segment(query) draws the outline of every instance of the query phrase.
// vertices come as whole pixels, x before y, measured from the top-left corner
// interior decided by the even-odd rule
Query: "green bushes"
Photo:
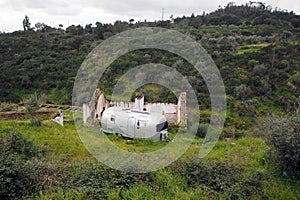
[[[21,134],[12,130],[8,129],[4,130],[0,130],[0,153],[8,155],[11,154],[15,154],[21,156],[25,158],[31,158],[38,155],[41,151],[34,143],[26,141]]]
[[[203,163],[198,160],[174,164],[169,168],[163,169],[155,173],[155,179],[149,182],[145,181],[133,185],[128,188],[121,188],[119,187],[108,194],[109,199],[200,199],[249,199],[255,197],[259,198],[263,197],[263,183],[264,177],[261,173],[255,172],[249,175],[244,172],[242,166],[227,163],[219,161]]]
[[[271,152],[274,156],[275,161],[280,162],[282,167],[282,174],[289,177],[296,178],[300,178],[300,118],[300,111],[299,109],[290,116],[284,117],[268,117],[263,125],[263,128],[267,142],[272,147],[272,152]]]
[[[244,84],[243,84],[239,86],[234,89],[234,93],[237,99],[245,100],[251,97],[252,97],[253,93],[250,87],[249,87]]]
[[[33,126],[34,126],[38,127],[43,125],[42,120],[41,118],[33,118],[30,120],[30,124]]]
[[[27,122],[1,122],[1,127],[9,127],[8,123],[16,129],[1,130],[0,149],[0,199],[19,199],[23,198],[38,199],[139,199],[257,199],[263,198],[268,199],[292,197],[298,198],[300,194],[296,192],[300,183],[297,179],[293,182],[289,179],[284,180],[281,176],[273,176],[273,171],[269,171],[269,166],[266,160],[268,147],[262,139],[258,139],[245,137],[235,140],[235,145],[225,142],[218,142],[210,154],[204,160],[193,156],[199,152],[199,144],[203,142],[203,139],[196,138],[198,143],[193,144],[183,157],[169,166],[156,172],[145,174],[134,174],[117,171],[107,167],[97,161],[80,149],[80,139],[75,135],[73,124],[62,127],[51,122],[47,123],[42,127],[33,127]],[[26,141],[18,131],[40,144],[48,146],[47,156],[40,158],[43,151],[32,142]],[[155,148],[152,143],[143,143],[150,148]],[[141,145],[139,141],[135,145]],[[193,158],[192,162],[189,158]]]
[[[21,135],[10,130],[0,131],[0,199],[18,199],[23,196],[26,196],[32,193],[36,192],[40,189],[39,184],[39,171],[37,171],[35,167],[36,163],[28,160],[40,153],[39,149],[31,142],[26,141]],[[42,168],[41,171],[45,171]]]
[[[290,81],[295,87],[299,89],[300,87],[300,73],[298,72],[295,73],[295,74],[291,76],[289,80],[290,80]]]
[[[36,92],[35,94],[31,95],[28,99],[24,100],[24,105],[26,109],[26,112],[31,116],[30,123],[33,126],[38,126],[36,127],[42,126],[42,119],[37,117],[34,117],[34,115],[36,112],[40,107],[40,98]],[[41,97],[44,98],[46,97],[43,94]]]
[[[31,171],[29,166],[24,164],[23,160],[18,160],[17,156],[13,154],[1,153],[0,156],[0,199],[17,199],[22,196],[25,196],[29,194],[34,190],[38,188],[36,188],[31,187],[34,185],[34,181],[30,172]]]
[[[81,168],[70,177],[68,184],[70,188],[78,188],[89,196],[93,199],[103,199],[107,198],[108,193],[112,191],[113,189],[118,188],[127,189],[131,186],[139,182],[147,183],[149,181],[153,181],[153,174],[138,174],[128,173],[111,169],[106,167],[99,163],[88,163],[85,165],[81,166]]]
[[[250,195],[255,196],[255,195],[259,196],[262,194],[263,184],[263,175],[257,172],[250,175],[244,174],[242,166],[234,164],[228,164],[222,161],[217,161],[213,162],[211,161],[204,163],[192,161],[187,165],[182,172],[182,175],[186,176],[188,185],[192,187],[198,187],[203,188],[207,187],[212,190],[216,194],[222,194],[225,198],[232,199],[246,199],[250,197]]]
[[[84,192],[82,192],[74,190],[69,190],[65,191],[61,189],[55,192],[40,192],[38,196],[37,197],[33,197],[30,199],[43,200],[55,199],[64,200],[88,200],[93,198],[88,197],[88,195]]]
[[[209,125],[210,124],[200,124],[197,131],[196,136],[200,137],[201,138],[205,138]]]

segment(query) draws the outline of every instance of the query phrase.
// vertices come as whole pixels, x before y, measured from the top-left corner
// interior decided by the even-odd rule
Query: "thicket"
[[[0,133],[0,199],[18,199],[23,196],[26,196],[33,193],[37,192],[42,188],[41,181],[41,177],[42,173],[45,169],[35,158],[42,154],[42,151],[34,143],[26,141],[20,133],[15,132],[12,130],[1,130]]]
[[[248,175],[243,171],[243,167],[237,164],[227,163],[223,161],[209,161],[204,163],[200,162],[195,159],[195,160],[190,161],[184,166],[184,170],[179,173],[186,177],[188,185],[193,188],[201,188],[203,189],[207,187],[211,190],[216,194],[221,194],[227,199],[247,199],[251,196],[263,196],[263,182],[265,174],[258,172],[253,173]]]
[[[272,116],[267,117],[263,125],[262,129],[264,132],[266,139],[268,143],[271,147],[271,158],[273,158],[273,162],[277,162],[281,163],[281,174],[284,176],[294,178],[300,178],[300,110],[298,110],[289,115],[284,117]]]

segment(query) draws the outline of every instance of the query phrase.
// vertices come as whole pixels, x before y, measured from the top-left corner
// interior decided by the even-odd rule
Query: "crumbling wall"
[[[186,101],[186,92],[181,92],[181,93],[178,100],[177,115],[177,121],[178,125],[180,123],[182,126],[187,127],[187,118]]]
[[[83,103],[83,121],[85,125],[86,125],[89,120],[91,120],[91,110],[89,104],[85,103]]]
[[[130,109],[133,109],[135,107],[135,103],[133,102],[116,101],[110,101],[109,103],[109,107],[122,107]]]
[[[144,97],[145,96],[141,95],[135,98],[135,102],[111,101],[107,100],[104,94],[100,89],[96,89],[89,103],[83,103],[83,120],[84,124],[88,124],[93,123],[97,120],[101,120],[102,115],[104,111],[110,107],[121,107],[125,108],[132,109],[142,110],[150,112],[157,112],[163,114],[166,118],[169,123],[180,124],[185,126],[187,125],[186,106],[186,92],[181,93],[178,100],[178,104],[168,103],[144,103]]]
[[[134,108],[138,110],[142,110],[140,111],[144,110],[144,96],[145,95],[142,94],[138,95],[135,99],[135,104]]]
[[[156,112],[160,113],[165,116],[168,122],[171,123],[177,123],[178,119],[177,118],[177,104],[167,103],[146,103],[145,107],[147,111],[152,112]]]

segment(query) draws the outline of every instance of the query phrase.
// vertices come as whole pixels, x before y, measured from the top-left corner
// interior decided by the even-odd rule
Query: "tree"
[[[80,48],[81,45],[83,41],[82,37],[76,36],[78,37],[75,37],[73,41],[72,41],[70,45],[79,52]]]
[[[92,24],[87,24],[85,27],[84,31],[85,33],[92,34],[93,30],[92,29]]]
[[[114,31],[115,33],[119,33],[126,30],[128,26],[128,23],[127,22],[123,22],[118,20],[114,23]]]
[[[96,27],[94,29],[94,34],[96,34],[99,39],[103,39],[104,29],[103,24],[99,22],[96,22]]]
[[[76,25],[71,25],[73,26],[69,26],[66,30],[66,32],[71,34],[74,35],[83,35],[84,31],[84,28],[80,25],[74,26]]]
[[[26,89],[30,87],[32,84],[32,83],[28,75],[24,75],[26,76],[22,76],[21,79],[21,86],[22,88],[26,88]]]
[[[25,17],[23,20],[23,25],[24,31],[32,29],[31,28],[31,26],[30,28],[31,24],[29,21],[29,18],[26,14]]]
[[[36,93],[34,94],[29,98],[24,101],[24,105],[26,109],[26,112],[32,116],[33,116],[34,113],[39,109],[38,96]]]
[[[174,18],[173,14],[171,14],[170,19],[171,23],[174,23]]]
[[[129,21],[131,25],[134,21],[134,19],[131,19]]]
[[[46,32],[48,27],[50,27],[44,23],[41,23],[39,22],[35,24],[36,30],[42,32]]]
[[[24,101],[24,105],[26,109],[26,111],[30,116],[31,117],[30,121],[31,125],[36,126],[42,126],[42,119],[35,117],[35,114],[38,110],[40,108],[39,101],[37,93],[34,93],[29,99],[25,100]]]

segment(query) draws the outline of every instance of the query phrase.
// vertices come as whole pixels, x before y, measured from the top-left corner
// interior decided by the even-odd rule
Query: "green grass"
[[[174,163],[175,166],[182,166],[191,159],[204,163],[214,161],[219,161],[243,167],[243,172],[247,177],[258,172],[267,176],[263,183],[263,194],[270,199],[295,199],[300,198],[299,189],[300,181],[293,181],[282,178],[276,172],[277,164],[272,164],[268,163],[268,147],[263,139],[251,137],[244,137],[231,141],[218,141],[212,151],[206,157],[201,159],[197,157],[202,143],[204,139],[195,137],[190,147],[179,160]],[[75,173],[80,163],[95,161],[91,154],[87,151],[80,138],[75,127],[72,123],[66,123],[64,127],[61,126],[52,121],[43,121],[43,125],[40,127],[31,126],[28,119],[23,121],[0,121],[0,130],[11,129],[24,135],[29,141],[33,141],[39,146],[45,149],[45,158],[46,162],[66,164],[68,167],[64,170],[70,170],[66,173]],[[185,177],[172,171],[173,167],[167,167],[154,173],[155,177],[153,182],[143,181],[133,185],[129,188],[116,187],[111,189],[108,193],[108,199],[208,199],[224,199],[225,197],[207,187],[190,187],[187,183]],[[108,134],[107,137],[115,144],[121,148],[129,151],[142,152],[156,151],[169,143],[163,142],[155,142],[148,140],[128,140],[118,136]],[[59,187],[51,191],[42,191],[34,196],[34,199],[89,199],[88,194],[75,188],[61,190]],[[250,198],[259,199],[260,197],[254,195]]]
[[[300,186],[300,182],[298,181],[291,181],[279,179],[276,179],[272,181],[274,182],[268,181],[265,182],[264,193],[265,196],[270,199],[283,200],[289,200],[293,199],[296,200],[300,198],[300,189],[299,191]]]
[[[246,53],[257,52],[262,48],[266,47],[270,45],[270,43],[261,43],[257,44],[254,44],[241,46],[238,50],[237,53],[238,55]]]
[[[60,189],[56,192],[40,192],[38,196],[34,197],[31,197],[31,199],[36,200],[47,200],[51,199],[64,200],[86,200],[90,199],[86,193],[84,192],[79,192],[75,190],[72,190],[64,191],[61,189]]]
[[[155,182],[151,185],[143,183],[135,185],[131,187],[127,190],[123,190],[120,188],[118,188],[109,194],[108,199],[112,200],[121,199],[128,199],[142,200],[146,199],[150,200],[181,199],[220,199],[221,196],[214,194],[207,188],[193,188],[189,187],[184,177],[173,173],[169,169],[160,170],[156,173]]]
[[[161,141],[155,142],[151,139],[129,139],[121,137],[121,136],[109,134],[106,134],[106,135],[112,143],[124,150],[126,150],[132,152],[137,152],[142,153],[151,152],[159,149],[165,147],[163,146],[167,145],[167,142]]]
[[[82,143],[78,135],[74,125],[70,123],[65,123],[65,126],[63,127],[58,124],[54,122],[49,120],[43,121],[43,125],[40,127],[31,126],[29,120],[24,121],[0,121],[0,129],[11,129],[24,135],[24,137],[31,141],[35,142],[35,143],[46,151],[46,159],[50,161],[60,161],[73,162],[77,161],[81,162],[87,159],[91,158],[91,156],[86,149]]]

